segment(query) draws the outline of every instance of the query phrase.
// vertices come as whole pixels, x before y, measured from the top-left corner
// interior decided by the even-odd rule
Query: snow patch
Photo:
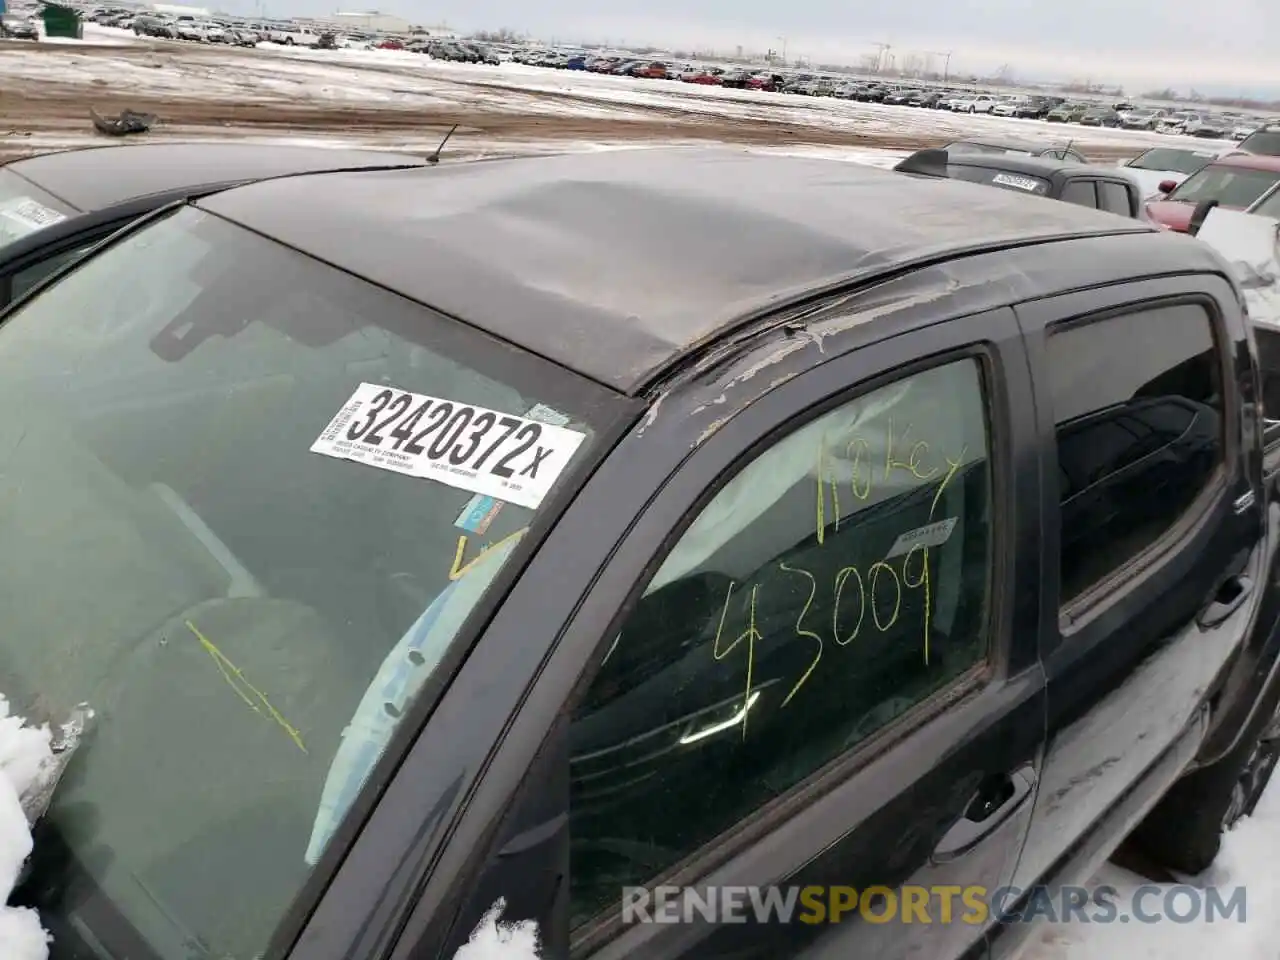
[[[1251,816],[1240,821],[1224,837],[1222,849],[1213,866],[1200,877],[1188,879],[1195,887],[1217,886],[1227,900],[1234,887],[1246,887],[1246,915],[1244,920],[1218,918],[1216,922],[1179,923],[1169,919],[1156,924],[1050,924],[1024,960],[1198,960],[1216,956],[1233,960],[1275,960],[1280,939],[1280,887],[1276,867],[1276,853],[1280,846],[1280,777],[1271,782]],[[1126,904],[1136,888],[1150,882],[1108,863],[1091,882],[1115,886],[1119,904]],[[1159,909],[1161,897],[1147,897],[1148,910]],[[1159,885],[1172,890],[1172,884]]]
[[[503,923],[500,919],[506,908],[505,898],[499,898],[484,916],[473,932],[469,940],[455,953],[454,960],[540,960],[540,940],[536,923],[528,920],[515,923]]]
[[[49,938],[34,910],[6,906],[24,863],[32,851],[32,838],[26,812],[23,807],[23,798],[44,791],[55,767],[51,744],[52,736],[47,726],[36,728],[28,726],[22,718],[11,715],[8,701],[0,695],[0,954],[7,960],[49,960]]]

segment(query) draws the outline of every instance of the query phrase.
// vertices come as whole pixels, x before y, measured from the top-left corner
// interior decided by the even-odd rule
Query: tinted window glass
[[[987,436],[979,365],[966,359],[888,385],[805,425],[753,461],[718,493],[681,538],[625,621],[574,717],[572,728],[572,895],[578,920],[615,901],[622,885],[645,883],[788,790],[983,659],[992,526]]]
[[[1240,143],[1240,148],[1251,153],[1263,155],[1280,156],[1280,130],[1264,130],[1252,133]]]
[[[1129,189],[1123,184],[1106,181],[1098,181],[1098,189],[1101,209],[1127,217],[1133,214]]]
[[[1047,367],[1052,383],[1061,483],[1061,558],[1062,600],[1065,604],[1138,555],[1171,528],[1195,500],[1222,459],[1222,409],[1219,365],[1208,314],[1198,305],[1178,305],[1129,314],[1055,332],[1048,339]]]
[[[1189,175],[1198,171],[1215,158],[1215,154],[1211,152],[1186,150],[1173,148],[1153,148],[1126,164],[1134,169],[1175,172]]]
[[[1067,183],[1061,195],[1063,201],[1089,207],[1097,207],[1097,197],[1093,180],[1072,180]]]
[[[1050,184],[1047,179],[994,167],[987,167],[957,164],[949,164],[947,168],[949,178],[984,184],[1018,192],[1042,196],[1048,193]]]
[[[312,451],[323,436],[411,469],[404,452],[419,446],[464,466],[506,417],[514,440],[523,417],[542,419],[531,453],[551,437],[550,419],[584,434],[568,374],[219,218],[188,207],[121,240],[18,307],[0,330],[0,450],[5,451],[0,472],[0,688],[20,715],[60,724],[83,701],[99,715],[55,794],[34,846],[30,891],[61,957],[145,956],[159,960],[263,956],[275,926],[289,908],[403,716],[541,507],[495,491],[493,500],[451,484]],[[115,914],[134,927],[149,950],[122,943]],[[424,409],[407,391],[449,400]],[[496,465],[512,448],[503,440],[487,456]],[[513,479],[529,475],[516,457],[507,464]],[[73,945],[82,937],[104,945],[80,952]]]
[[[1169,199],[1197,203],[1204,200],[1217,199],[1222,206],[1243,209],[1251,205],[1267,190],[1280,181],[1280,172],[1247,169],[1242,167],[1210,165],[1187,179],[1169,195]]]
[[[15,273],[12,278],[11,298],[15,300],[46,278],[82,256],[99,241],[95,240],[55,255]]]

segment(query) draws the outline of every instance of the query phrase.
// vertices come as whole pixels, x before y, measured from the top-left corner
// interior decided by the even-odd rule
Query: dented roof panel
[[[912,263],[1049,240],[1152,231],[1150,226],[1068,204],[1049,204],[971,184],[925,181],[852,163],[751,153],[740,149],[670,148],[438,166],[432,170],[318,175],[247,186],[202,200],[200,206],[628,393],[682,357],[763,312],[845,283],[874,280]]]

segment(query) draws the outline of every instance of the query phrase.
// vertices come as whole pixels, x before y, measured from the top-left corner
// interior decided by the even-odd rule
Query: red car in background
[[[669,75],[666,63],[654,61],[654,62],[643,63],[635,68],[632,72],[632,76],[639,78],[660,79],[667,79]]]
[[[1170,230],[1188,233],[1192,216],[1197,206],[1205,201],[1216,200],[1222,208],[1243,210],[1249,207],[1280,181],[1280,157],[1244,154],[1234,154],[1218,158],[1174,187],[1169,180],[1160,185],[1163,198],[1147,201],[1146,211],[1153,220]]]
[[[718,68],[697,69],[681,75],[680,79],[685,82],[703,85],[722,85],[723,70]]]

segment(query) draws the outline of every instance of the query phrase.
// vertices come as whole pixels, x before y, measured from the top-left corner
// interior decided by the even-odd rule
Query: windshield
[[[1249,206],[1280,179],[1280,171],[1254,170],[1236,166],[1210,165],[1189,177],[1170,194],[1167,199],[1195,203],[1216,198],[1223,207],[1244,209]]]
[[[1243,140],[1239,145],[1241,149],[1254,154],[1273,156],[1280,156],[1280,130],[1260,130],[1252,133]]]
[[[520,540],[557,477],[582,457],[596,431],[582,411],[609,409],[609,395],[563,370],[195,208],[186,208],[117,242],[14,312],[0,332],[0,584],[0,688],[21,715],[56,722],[84,702],[98,715],[38,831],[26,900],[54,935],[54,958],[205,959],[260,957],[397,725]]]
[[[1214,159],[1215,154],[1211,153],[1167,148],[1155,148],[1145,152],[1127,164],[1131,168],[1164,172],[1175,172],[1189,175],[1199,171]]]
[[[0,169],[0,249],[26,236],[75,214],[75,210],[37,187],[29,181],[10,170]]]
[[[994,186],[1004,189],[1041,196],[1047,195],[1051,183],[1046,179],[1015,172],[992,168],[977,166],[950,164],[947,168],[949,178]]]

